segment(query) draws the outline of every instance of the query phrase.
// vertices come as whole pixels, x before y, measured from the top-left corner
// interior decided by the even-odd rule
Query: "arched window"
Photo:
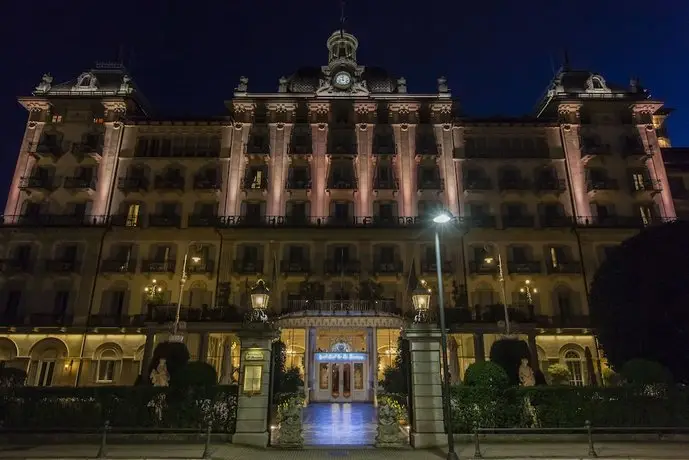
[[[115,381],[117,366],[120,360],[118,353],[113,349],[107,348],[101,351],[97,356],[96,383],[112,383]]]
[[[584,386],[584,369],[583,360],[580,354],[576,351],[572,350],[568,350],[564,355],[565,366],[566,365],[570,372],[570,384],[574,386]]]
[[[593,89],[604,89],[604,86],[600,78],[598,77],[592,77],[591,82]]]
[[[42,353],[37,364],[37,370],[34,384],[37,386],[48,386],[52,385],[55,372],[58,355],[57,350],[51,349]]]

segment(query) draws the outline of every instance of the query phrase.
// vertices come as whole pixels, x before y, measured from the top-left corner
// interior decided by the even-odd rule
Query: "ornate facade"
[[[121,65],[101,65],[66,84],[55,84],[47,74],[31,96],[18,99],[30,113],[3,219],[1,238],[0,359],[8,365],[28,369],[30,385],[132,384],[146,365],[156,341],[166,340],[179,301],[184,336],[193,357],[213,363],[225,383],[236,379],[243,314],[249,309],[249,289],[262,278],[271,290],[269,313],[281,327],[289,364],[301,368],[312,400],[372,400],[383,369],[394,360],[400,327],[411,314],[411,288],[421,279],[430,289],[437,309],[437,289],[444,289],[450,336],[451,378],[459,380],[469,363],[485,359],[492,343],[504,330],[503,302],[509,304],[511,330],[529,341],[543,370],[556,361],[569,366],[574,384],[587,384],[591,370],[599,375],[602,363],[588,321],[587,291],[597,267],[610,249],[645,226],[676,217],[657,133],[665,112],[635,81],[623,88],[609,84],[599,74],[562,68],[529,118],[479,119],[463,116],[444,78],[438,78],[435,94],[408,94],[406,80],[357,62],[357,38],[339,30],[327,40],[328,60],[322,67],[304,68],[279,81],[277,93],[253,93],[242,76],[224,118],[197,120],[178,120],[150,117],[144,97]],[[443,208],[457,217],[441,229],[442,287],[437,286],[432,216]],[[589,351],[594,365],[585,365]]]

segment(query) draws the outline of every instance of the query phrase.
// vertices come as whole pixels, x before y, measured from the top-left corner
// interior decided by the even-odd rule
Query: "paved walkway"
[[[308,460],[344,458],[354,460],[444,460],[447,454],[443,450],[381,449],[364,448],[354,449],[331,448],[327,449],[308,449],[300,451],[269,449],[257,449],[224,444],[212,446],[212,459],[221,460]],[[508,459],[515,460],[538,459],[590,459],[587,455],[588,449],[586,443],[537,443],[524,442],[518,443],[484,444],[482,451],[483,459]],[[689,458],[689,443],[666,442],[653,443],[601,443],[596,446],[599,460],[609,459],[660,460]],[[145,445],[113,445],[108,448],[108,458],[119,459],[201,459],[204,447],[197,445],[143,444]],[[21,446],[0,446],[0,459],[95,459],[99,447],[92,445],[59,445],[55,446],[25,447]],[[460,460],[472,459],[474,452],[472,444],[461,444],[457,449]]]
[[[311,403],[304,409],[303,418],[303,432],[305,445],[310,446],[363,446],[375,444],[376,428],[376,410],[372,404],[362,403]]]

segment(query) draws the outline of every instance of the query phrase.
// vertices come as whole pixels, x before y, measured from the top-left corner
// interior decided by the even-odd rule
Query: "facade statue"
[[[378,413],[377,434],[375,439],[376,447],[394,447],[399,446],[405,443],[404,435],[400,427],[398,410],[394,407],[384,402],[380,402],[378,409]]]
[[[535,386],[535,378],[534,373],[531,367],[529,366],[528,359],[522,358],[519,370],[519,377],[520,385],[527,387]]]
[[[400,77],[397,81],[397,85],[398,93],[407,93],[407,83],[405,78],[404,77]]]
[[[248,90],[248,83],[249,79],[245,76],[241,76],[239,80],[239,83],[236,89],[237,92],[247,92]]]
[[[118,92],[122,93],[129,94],[133,92],[133,89],[131,83],[131,78],[130,76],[125,74],[122,78],[122,79]]]
[[[279,78],[279,84],[278,91],[279,93],[283,93],[287,92],[287,86],[288,80],[284,76]]]
[[[437,79],[438,93],[447,93],[449,92],[449,88],[447,84],[447,80],[446,77],[442,76],[441,77]]]
[[[42,77],[42,79],[38,86],[35,89],[36,92],[45,93],[49,91],[50,91],[53,78],[49,73],[45,73]]]
[[[156,368],[151,372],[150,377],[153,386],[165,387],[169,386],[170,376],[166,366],[166,359],[161,358]]]

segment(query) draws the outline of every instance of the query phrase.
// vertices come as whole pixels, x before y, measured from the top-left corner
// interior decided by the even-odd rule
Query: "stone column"
[[[309,400],[310,378],[311,359],[310,361],[311,354],[310,351],[311,345],[310,328],[306,328],[305,333],[304,360],[304,391],[305,403],[308,404]]]
[[[484,337],[482,332],[477,332],[473,334],[474,344],[475,362],[481,362],[485,361],[485,356]]]
[[[271,363],[271,344],[278,336],[278,331],[262,323],[248,326],[239,333],[241,344],[241,351],[239,389],[236,430],[232,440],[233,444],[249,445],[259,447],[267,447],[269,441],[268,410],[271,403],[270,386],[272,368]],[[262,369],[260,388],[259,392],[251,393],[245,392],[246,367],[260,365]]]
[[[369,381],[371,397],[372,402],[377,406],[377,376],[378,372],[377,336],[377,332],[376,328],[367,328],[367,339],[369,355]]]
[[[415,448],[425,448],[447,446],[447,439],[444,423],[441,371],[441,331],[435,325],[427,324],[414,324],[404,330],[404,335],[409,341],[411,360],[411,367],[412,397],[410,402],[413,406],[411,425],[411,445]]]
[[[315,389],[317,384],[315,376],[317,371],[317,367],[314,360],[314,354],[317,346],[317,342],[316,331],[315,327],[309,327],[308,331],[307,331],[309,339],[309,347],[307,350],[308,356],[308,360],[314,365],[309,368],[308,381],[308,390],[309,399],[312,397],[312,393]]]
[[[146,334],[146,339],[144,347],[144,351],[142,361],[142,379],[145,380],[149,378],[148,374],[148,370],[150,366],[151,361],[154,348],[155,336],[155,331],[148,331]]]
[[[209,332],[202,332],[200,335],[198,354],[198,361],[203,362],[207,362],[208,357],[209,339]]]

